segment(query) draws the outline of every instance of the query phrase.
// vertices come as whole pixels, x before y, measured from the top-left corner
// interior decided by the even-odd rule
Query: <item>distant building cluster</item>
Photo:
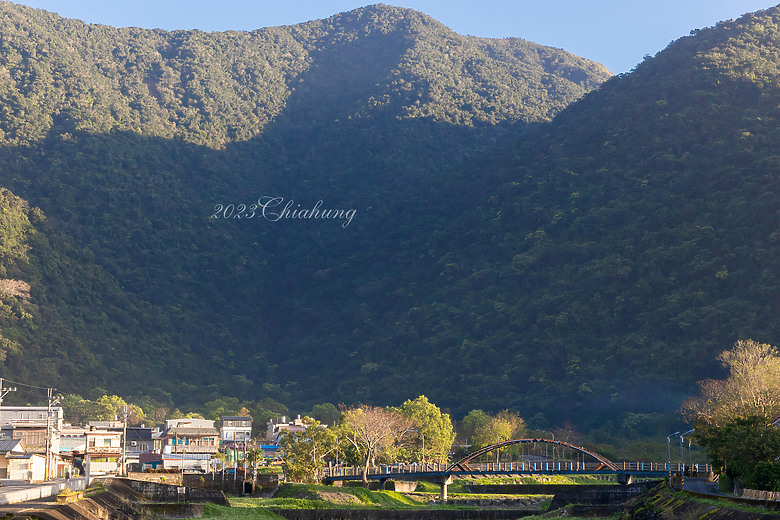
[[[62,408],[1,406],[0,411],[0,479],[24,480],[34,482],[80,475],[88,477],[154,469],[164,469],[191,472],[203,472],[243,464],[249,450],[262,450],[262,455],[266,462],[273,462],[278,458],[279,438],[286,432],[302,431],[305,427],[300,417],[289,422],[286,417],[268,422],[265,438],[258,442],[252,439],[253,419],[248,416],[222,416],[219,429],[213,420],[187,418],[166,420],[164,427],[129,426],[120,421],[92,421],[85,425],[75,425],[64,423]]]

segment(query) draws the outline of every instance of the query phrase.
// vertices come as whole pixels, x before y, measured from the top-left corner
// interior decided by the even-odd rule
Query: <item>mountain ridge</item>
[[[165,404],[193,405],[228,394],[243,398],[270,397],[291,402],[311,399],[298,374],[279,367],[279,361],[311,349],[285,343],[286,331],[301,327],[300,319],[327,325],[329,318],[300,311],[299,295],[315,289],[326,302],[347,288],[364,310],[379,304],[379,294],[409,275],[391,261],[420,255],[397,247],[405,234],[424,244],[426,233],[442,222],[430,218],[416,226],[408,219],[416,207],[444,208],[448,169],[474,153],[531,127],[610,75],[602,67],[550,48],[526,64],[520,59],[543,48],[520,40],[496,42],[459,36],[423,15],[381,6],[290,27],[226,33],[121,29],[66,20],[51,14],[2,3],[0,11],[0,183],[42,210],[24,279],[31,285],[31,303],[6,295],[4,301],[23,307],[29,327],[8,315],[0,327],[19,347],[9,351],[2,369],[65,390],[85,392],[103,388],[125,395],[143,394]],[[310,205],[321,199],[331,207],[356,208],[358,217],[347,229],[322,226],[306,228],[287,222],[262,226],[258,220],[213,219],[217,204],[248,205],[267,194]],[[337,283],[334,278],[368,266],[377,280]],[[332,357],[360,367],[370,364],[346,353]],[[338,25],[349,18],[371,18],[367,37],[364,23]],[[397,29],[397,19],[415,24],[415,35]],[[564,72],[584,85],[551,75],[545,67]],[[25,362],[30,358],[46,369],[35,371]],[[435,58],[445,47],[449,62]],[[497,61],[484,53],[485,48],[500,55]],[[361,81],[351,81],[348,71],[356,71]],[[505,97],[499,85],[512,84]],[[543,80],[558,90],[548,93]],[[339,341],[332,331],[327,342]]]
[[[77,390],[96,387],[190,407],[224,395],[245,399],[268,397],[302,408],[320,401],[393,404],[421,394],[459,414],[474,408],[519,410],[536,427],[568,420],[604,436],[666,434],[676,404],[695,391],[695,381],[718,373],[715,356],[736,338],[771,342],[778,333],[780,215],[775,208],[780,167],[774,145],[780,140],[780,8],[765,10],[682,37],[629,73],[609,79],[597,65],[519,40],[492,41],[457,35],[424,15],[380,5],[294,26],[241,33],[170,32],[84,26],[42,15],[27,20],[41,36],[24,40],[19,11],[6,5],[0,20],[0,182],[16,215],[6,230],[33,230],[22,245],[28,261],[1,258],[9,278],[30,284],[30,299],[2,294],[3,369]],[[295,204],[355,210],[348,227],[336,221],[280,219],[243,218],[260,197],[278,197]],[[95,48],[93,68],[72,49],[86,41]],[[47,34],[61,38],[57,49],[36,43]],[[40,359],[38,374],[25,361]]]
[[[300,75],[329,64],[331,71],[339,67],[362,78],[376,59],[387,55],[387,48],[395,48],[395,54],[373,79],[395,76],[400,83],[377,93],[375,104],[388,104],[381,96],[404,100],[402,90],[409,90],[406,77],[430,82],[449,105],[467,95],[470,89],[457,87],[446,75],[452,75],[447,68],[435,67],[436,60],[428,60],[426,67],[445,71],[445,83],[410,70],[391,69],[425,34],[435,38],[425,45],[459,51],[453,65],[463,66],[468,59],[477,74],[483,69],[468,48],[475,43],[485,47],[490,40],[459,36],[432,19],[414,11],[386,6],[370,6],[322,20],[284,27],[259,29],[251,32],[204,33],[200,31],[167,31],[132,28],[119,29],[64,19],[6,2],[2,11],[4,64],[0,72],[7,95],[14,95],[13,78],[18,75],[16,91],[40,86],[45,93],[53,88],[66,103],[39,97],[38,102],[63,120],[52,120],[52,114],[31,112],[50,128],[62,124],[61,132],[76,130],[107,131],[112,129],[136,131],[161,137],[174,137],[219,148],[228,142],[252,138],[279,113],[286,100],[285,89],[299,86]],[[564,79],[555,85],[570,99],[585,92],[610,75],[603,67],[560,51],[518,40],[495,42],[495,54],[514,68],[520,60],[510,54],[516,51],[524,59],[541,50],[549,67],[555,67],[555,56],[571,59],[581,67],[587,67],[588,75],[579,78],[583,87]],[[549,120],[549,114],[522,115],[522,110],[539,105],[544,89],[529,90],[533,103],[517,106],[494,105],[492,120]],[[318,66],[312,56],[342,45],[341,52],[348,51],[358,35],[362,36],[363,59],[355,63],[345,57],[333,56],[330,62]],[[459,110],[430,114],[437,102],[423,102],[422,113],[409,116],[433,115],[450,121],[486,111]],[[29,136],[10,137],[10,142],[22,143],[43,136],[44,126]],[[386,42],[381,53],[367,44],[376,33]],[[403,32],[386,20],[389,16],[393,22],[404,19],[415,33]],[[468,81],[495,90],[490,76]],[[499,69],[490,72],[503,82],[518,80]],[[25,22],[25,12],[37,15],[43,28]],[[553,75],[542,73],[534,80],[554,81]],[[78,105],[92,104],[92,111],[82,114]],[[200,55],[212,58],[212,63],[191,59]],[[11,107],[21,99],[2,99]],[[118,87],[128,99],[113,94]],[[556,66],[572,73],[563,61]],[[333,25],[343,21],[356,27],[343,26]],[[248,48],[245,53],[236,53],[235,48]],[[54,34],[45,32],[51,26],[57,30]],[[411,64],[423,61],[415,55]],[[61,64],[50,70],[48,63]],[[509,99],[516,105],[523,100]]]

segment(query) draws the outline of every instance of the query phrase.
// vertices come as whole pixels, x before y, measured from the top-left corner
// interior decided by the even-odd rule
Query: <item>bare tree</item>
[[[343,416],[341,425],[344,429],[347,439],[360,454],[363,461],[362,475],[363,485],[368,486],[367,476],[369,465],[381,451],[390,449],[402,440],[404,436],[413,426],[412,420],[398,413],[379,407],[361,405],[359,406],[343,410]]]
[[[682,413],[699,423],[714,427],[721,427],[741,417],[757,416],[772,419],[780,412],[780,355],[776,347],[749,340],[736,341],[734,348],[723,352],[718,357],[725,368],[729,369],[729,376],[724,380],[709,379],[699,382],[700,395],[686,401],[682,407]]]

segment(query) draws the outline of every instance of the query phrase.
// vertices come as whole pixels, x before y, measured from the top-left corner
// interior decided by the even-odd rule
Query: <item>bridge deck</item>
[[[662,477],[672,473],[680,473],[682,466],[678,463],[632,462],[614,463],[615,469],[609,468],[599,463],[557,462],[516,462],[471,464],[464,468],[450,469],[446,464],[414,464],[370,467],[367,478],[371,480],[405,479],[435,480],[451,476],[478,477],[538,474],[542,475],[565,474],[622,474],[643,477]],[[324,480],[328,482],[343,480],[357,480],[362,478],[362,467],[335,467],[325,469]],[[689,470],[701,475],[710,473],[710,465],[693,465]]]

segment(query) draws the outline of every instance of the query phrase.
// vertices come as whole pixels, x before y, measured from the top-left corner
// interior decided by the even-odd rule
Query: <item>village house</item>
[[[13,456],[23,454],[27,451],[23,443],[20,439],[9,439],[0,439],[0,479],[7,479],[12,478],[22,480],[26,480],[27,476],[26,472],[27,468],[24,469],[23,476],[19,471],[18,465],[12,464]]]
[[[233,443],[245,443],[251,441],[252,427],[252,418],[248,416],[223,416],[221,419],[221,426],[220,437],[223,445]]]
[[[219,434],[212,420],[186,418],[166,421],[166,427],[160,438],[162,442],[162,467],[168,469],[173,468],[183,470],[193,470],[208,471],[211,459],[218,451]]]
[[[128,426],[126,430],[126,451],[128,458],[137,458],[138,454],[152,452],[154,451],[154,442],[152,437],[153,429],[144,426],[136,427],[132,427]]]
[[[59,452],[61,456],[68,457],[75,452],[82,454],[84,453],[86,446],[86,432],[89,431],[89,427],[75,426],[69,424],[65,424],[60,432]]]
[[[3,406],[0,410],[0,436],[22,440],[28,451],[43,452],[46,446],[47,430],[51,433],[52,452],[59,452],[58,444],[59,434],[63,426],[63,411],[61,407],[52,407],[50,411],[51,415],[47,418],[49,411],[48,407],[29,407]]]
[[[46,449],[50,449],[48,465],[50,477],[64,474],[66,466],[59,457],[60,432],[63,426],[63,407],[39,407],[3,406],[0,410],[0,438],[21,440],[26,449],[24,455],[12,455],[20,459],[18,464],[28,467],[28,477],[37,480],[45,480],[46,456]],[[43,459],[43,466],[39,464]]]
[[[86,449],[84,453],[84,468],[85,474],[89,477],[97,475],[110,474],[117,474],[121,473],[122,440],[122,432],[98,429],[91,425],[89,429],[85,432],[86,444]]]
[[[281,420],[272,420],[267,423],[266,440],[271,441],[275,444],[278,445],[281,438],[285,433],[290,433],[304,431],[306,427],[299,414],[296,420],[295,418],[291,423],[286,421],[286,417],[282,415]]]

